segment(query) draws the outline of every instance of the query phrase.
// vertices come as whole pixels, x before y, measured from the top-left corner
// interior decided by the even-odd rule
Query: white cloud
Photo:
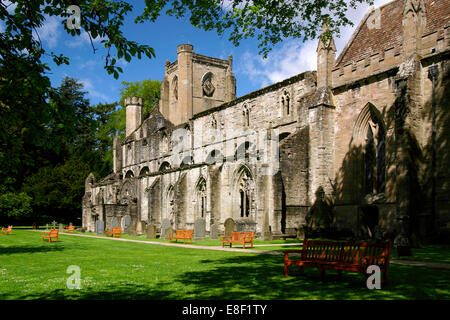
[[[89,36],[88,32],[82,30],[79,36],[78,35],[74,36],[71,40],[66,42],[66,44],[70,47],[74,48],[75,47],[79,47],[85,45],[91,45],[91,40]],[[96,38],[92,38],[92,43],[95,44],[99,43],[102,40],[106,39],[105,37],[101,37],[97,36]]]
[[[38,28],[34,34],[34,39],[39,39],[47,44],[49,48],[54,48],[58,43],[59,38],[61,34],[61,28],[63,28],[60,18],[53,16],[47,16],[44,23],[42,27]]]
[[[17,6],[17,3],[11,3],[11,1],[5,0],[1,0],[1,2],[6,8],[8,12],[8,13],[12,14]]]
[[[236,72],[244,74],[253,82],[260,86],[266,86],[285,79],[305,71],[312,70],[316,70],[317,66],[317,55],[316,57],[317,40],[309,40],[303,43],[299,40],[288,40],[278,49],[272,50],[269,54],[267,59],[263,59],[254,53],[248,52],[244,53],[240,60],[241,61]],[[335,37],[335,42],[337,51],[336,56],[337,57],[351,37],[354,31],[370,7],[366,4],[360,5],[355,9],[349,10],[347,16],[355,25],[342,28],[340,38]],[[374,0],[374,6],[378,7],[393,0]]]
[[[96,88],[90,79],[80,79],[80,81],[83,85],[84,88],[88,93],[91,97],[100,99],[105,101],[109,101],[112,99],[109,97],[101,92],[96,90],[95,88]]]

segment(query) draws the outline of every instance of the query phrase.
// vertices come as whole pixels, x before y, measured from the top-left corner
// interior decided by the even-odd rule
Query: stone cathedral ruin
[[[131,234],[142,234],[151,226],[163,235],[166,229],[195,229],[196,223],[203,224],[206,234],[223,234],[230,231],[255,231],[257,236],[289,237],[315,219],[314,212],[323,212],[322,207],[329,207],[329,215],[317,223],[362,236],[373,235],[375,227],[388,233],[398,227],[398,217],[408,216],[417,235],[424,237],[436,234],[445,234],[450,228],[450,107],[449,100],[450,0],[396,0],[378,8],[370,9],[337,59],[334,41],[317,41],[317,71],[307,71],[236,99],[236,81],[232,67],[232,56],[225,60],[196,54],[191,44],[178,45],[176,62],[166,62],[159,107],[152,110],[148,118],[142,119],[141,110],[143,103],[141,97],[126,98],[126,139],[114,138],[114,172],[97,182],[92,174],[87,177],[83,206],[83,228],[95,233],[98,228],[122,227]]]

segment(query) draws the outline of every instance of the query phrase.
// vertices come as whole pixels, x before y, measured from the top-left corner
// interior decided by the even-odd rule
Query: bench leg
[[[325,268],[321,267],[319,267],[321,280],[324,281],[325,281],[325,277],[326,273]]]

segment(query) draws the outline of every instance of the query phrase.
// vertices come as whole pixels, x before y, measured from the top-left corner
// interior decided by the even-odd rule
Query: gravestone
[[[49,229],[48,224],[46,224],[46,231],[50,230]]]
[[[200,218],[194,221],[194,229],[193,238],[196,240],[204,240],[206,235],[206,222],[204,219]]]
[[[216,240],[218,239],[219,229],[217,225],[216,224],[212,224],[214,225],[211,225],[210,232],[210,240]]]
[[[133,228],[131,226],[131,217],[128,215],[127,215],[123,218],[124,232],[131,234],[129,233],[131,232],[132,234],[132,230]]]
[[[119,223],[117,218],[115,217],[114,216],[111,220],[111,228],[117,228],[119,227]]]
[[[165,240],[169,240],[169,236],[172,232],[173,234],[173,231],[172,226],[168,226],[170,227],[165,228],[164,237]]]
[[[56,224],[58,223],[54,220],[52,223],[53,226],[52,229],[56,229]]]
[[[225,232],[225,236],[230,236],[233,231],[234,231],[236,223],[235,222],[232,218],[229,218],[225,220],[224,224]]]
[[[168,236],[167,230],[172,228],[171,223],[169,219],[164,219],[161,224],[161,231],[160,238],[167,239],[168,239],[169,234]]]
[[[157,230],[156,226],[157,225],[151,224],[147,226],[146,231],[147,235],[147,239],[156,239],[157,234]]]
[[[136,230],[137,231],[137,235],[141,235],[146,232],[147,228],[147,223],[144,221],[140,221],[142,222],[138,223],[138,226]]]
[[[59,226],[59,232],[63,232],[63,228],[64,228],[63,224],[60,223]]]
[[[99,220],[97,221],[96,222],[96,233],[99,234],[104,234],[104,221]]]
[[[256,222],[249,218],[242,218],[238,220],[237,219],[235,226],[235,230],[233,231],[240,232],[256,232]]]

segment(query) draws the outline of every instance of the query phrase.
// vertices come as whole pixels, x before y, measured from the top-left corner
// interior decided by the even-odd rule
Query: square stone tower
[[[163,115],[175,125],[177,125],[188,121],[196,114],[217,106],[234,99],[236,94],[236,81],[232,71],[232,56],[225,60],[205,56],[194,53],[192,44],[180,44],[177,49],[178,60],[173,62],[166,61],[165,74],[161,87],[161,93],[160,110]]]

